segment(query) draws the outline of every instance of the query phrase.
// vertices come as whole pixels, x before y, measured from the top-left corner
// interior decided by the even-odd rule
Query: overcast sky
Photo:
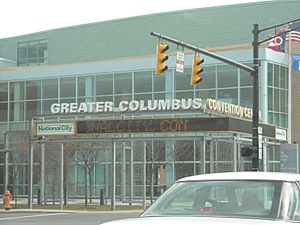
[[[180,10],[184,9],[199,8],[222,5],[234,4],[250,2],[262,1],[264,0],[107,0],[109,1],[101,0],[37,0],[3,0],[0,4],[0,38],[4,38],[36,32],[75,25],[108,20],[162,12]]]

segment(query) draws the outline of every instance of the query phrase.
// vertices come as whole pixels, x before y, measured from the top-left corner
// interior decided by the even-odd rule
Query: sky
[[[115,19],[164,12],[187,9],[209,7],[213,6],[233,4],[262,1],[264,0],[113,0],[106,1],[104,0],[22,0],[5,0],[0,3],[1,10],[0,15],[0,39],[10,37],[37,32],[70,26],[95,22],[105,21]]]

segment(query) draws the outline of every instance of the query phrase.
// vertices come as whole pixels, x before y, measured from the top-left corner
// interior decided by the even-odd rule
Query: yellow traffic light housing
[[[192,67],[191,81],[191,85],[194,86],[198,84],[202,79],[203,78],[198,75],[203,71],[203,68],[199,67],[199,65],[204,62],[204,59],[196,56],[195,57],[194,55]]]
[[[156,68],[156,73],[157,75],[161,75],[162,73],[168,69],[168,66],[163,63],[168,59],[168,57],[165,53],[169,48],[169,46],[165,44],[159,43],[157,44],[156,61],[157,61]]]

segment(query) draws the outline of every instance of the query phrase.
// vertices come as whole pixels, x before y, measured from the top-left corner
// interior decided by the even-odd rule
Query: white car
[[[230,172],[228,173],[220,173],[200,175],[188,177],[179,180],[173,185],[144,212],[138,218],[113,221],[103,224],[108,225],[208,225],[282,225],[300,223],[300,174],[292,174],[264,172]]]

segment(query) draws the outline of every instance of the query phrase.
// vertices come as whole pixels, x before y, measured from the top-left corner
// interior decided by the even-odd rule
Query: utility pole
[[[253,105],[252,126],[252,171],[258,171],[259,169],[259,142],[258,137],[259,115],[259,68],[260,64],[259,57],[259,26],[258,24],[254,24],[253,31],[253,41],[252,46],[253,44],[253,71],[252,75],[253,79]]]

